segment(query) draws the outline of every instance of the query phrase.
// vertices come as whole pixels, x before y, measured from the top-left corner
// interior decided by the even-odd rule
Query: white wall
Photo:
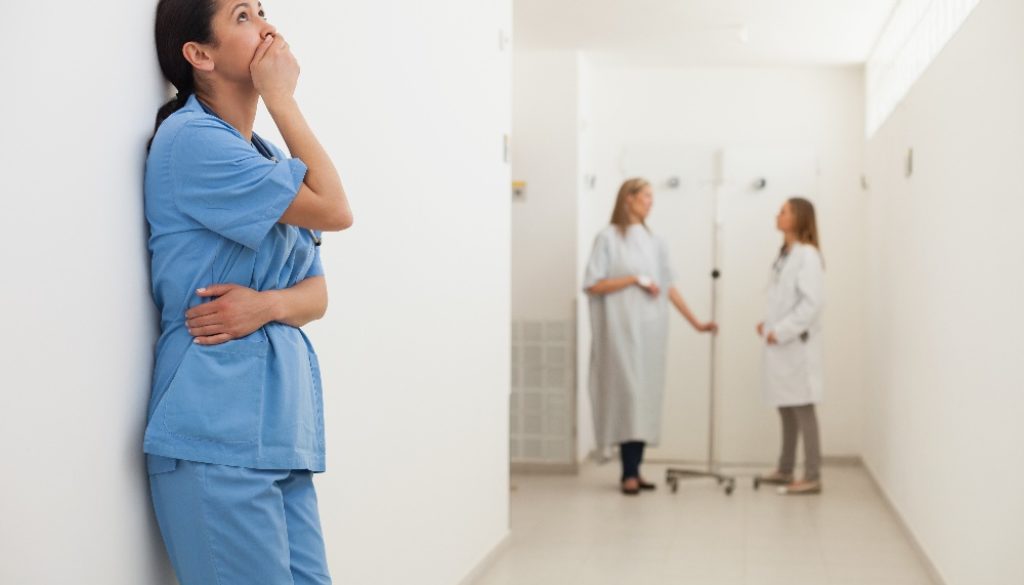
[[[527,321],[559,321],[574,329],[574,319],[587,318],[585,302],[578,299],[580,275],[577,226],[579,214],[580,166],[583,144],[579,122],[586,98],[581,85],[585,64],[576,51],[531,49],[517,46],[514,54],[512,178],[527,182],[525,197],[514,201],[512,208],[512,319]],[[577,392],[575,408],[568,415],[576,430],[576,452],[570,456],[575,462],[590,453],[593,432],[587,392]],[[580,356],[578,343],[574,349],[577,368],[586,361],[586,354]],[[566,371],[570,379],[574,373],[571,360]]]
[[[860,452],[863,379],[863,328],[862,324],[863,232],[864,199],[859,186],[863,121],[862,73],[856,68],[620,68],[594,64],[587,93],[593,110],[585,124],[592,147],[591,162],[580,172],[597,174],[597,186],[581,200],[581,213],[587,223],[579,228],[581,240],[589,246],[594,234],[606,224],[623,174],[622,155],[626,147],[660,145],[673,148],[811,148],[818,156],[820,168],[818,208],[825,253],[828,263],[826,324],[827,398],[821,410],[825,455],[855,455]],[[710,313],[707,280],[678,282],[681,292],[695,301],[690,305],[700,317]],[[733,442],[740,446],[722,455],[729,462],[771,461],[777,445],[754,449],[745,442]],[[666,412],[665,425],[705,425],[707,404],[695,398],[692,410],[685,413]],[[775,429],[778,418],[766,406],[757,421],[721,420],[723,433],[748,433],[750,423]],[[759,389],[750,388],[748,401],[760,402]],[[689,390],[702,398],[706,395],[706,385]],[[687,258],[673,258],[678,267],[685,266]],[[589,333],[585,330],[579,342],[589,344]],[[755,290],[751,302],[763,302]],[[703,434],[694,435],[703,450]],[[657,195],[653,214],[658,214]]]
[[[509,319],[509,171],[503,160],[503,135],[510,131],[510,55],[499,48],[499,28],[510,34],[511,2],[377,0],[353,2],[269,2],[266,9],[289,39],[303,66],[298,99],[338,165],[352,198],[357,223],[349,233],[326,236],[323,253],[332,297],[328,318],[309,329],[320,354],[325,383],[329,470],[317,479],[331,568],[338,583],[455,585],[506,536]],[[0,437],[8,467],[0,499],[0,582],[28,585],[58,583],[171,583],[150,510],[140,448],[156,328],[148,284],[141,192],[144,146],[162,93],[152,47],[153,2],[123,4],[102,0],[89,6],[20,3],[6,7],[0,49],[14,58],[4,60],[2,164],[6,179],[2,252],[8,276],[2,294],[7,313],[0,389]]]
[[[596,211],[587,201],[592,192],[592,181],[597,179],[593,174],[596,142],[593,137],[592,119],[594,98],[590,90],[593,77],[593,64],[587,56],[581,53],[577,58],[578,129],[577,162],[577,195],[575,224],[576,236],[576,262],[574,295],[577,295],[576,314],[577,326],[576,330],[577,440],[577,458],[581,461],[595,452],[596,446],[595,428],[588,380],[591,350],[589,302],[581,293],[585,271],[593,243],[593,237],[587,238],[590,227],[594,223],[590,215]]]
[[[1024,154],[1024,40],[1018,28],[1024,20],[1024,4],[1016,0],[984,0],[882,128],[866,145],[871,189],[869,209],[869,377],[864,452],[868,465],[948,585],[1014,585],[1024,582],[1024,560],[1019,551],[1024,538],[1024,470],[1019,463],[1024,436],[1024,365],[1024,310],[1020,301],[1024,288],[1024,233],[1020,228],[1024,199],[1020,170]],[[903,175],[907,149],[914,148],[914,175]]]
[[[89,6],[7,2],[0,40],[3,82],[0,163],[5,181],[0,207],[4,220],[0,248],[5,273],[1,295],[6,314],[0,366],[0,437],[6,470],[0,491],[0,582],[30,585],[59,583],[168,584],[169,570],[151,511],[141,449],[157,321],[149,293],[145,222],[142,211],[142,165],[157,106],[163,96],[152,48],[152,21],[155,3],[102,0]]]
[[[575,252],[577,237],[574,220],[577,214],[578,86],[578,58],[574,51],[529,50],[517,47],[514,56],[512,171],[514,180],[527,182],[525,197],[512,204],[512,314],[514,319],[565,320],[572,318],[573,302],[576,297]]]

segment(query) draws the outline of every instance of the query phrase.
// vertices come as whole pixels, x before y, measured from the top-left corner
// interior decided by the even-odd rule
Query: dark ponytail
[[[158,61],[163,75],[177,90],[177,96],[165,104],[158,110],[154,129],[154,137],[161,124],[165,119],[185,105],[189,96],[195,93],[195,83],[192,66],[185,58],[182,51],[183,46],[189,42],[208,44],[213,43],[212,21],[217,9],[217,0],[160,0],[157,7],[155,25],[155,39]]]

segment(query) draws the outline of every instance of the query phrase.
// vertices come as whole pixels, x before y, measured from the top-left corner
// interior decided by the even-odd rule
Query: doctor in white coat
[[[764,340],[763,359],[763,392],[766,403],[779,409],[782,425],[782,450],[777,470],[761,478],[761,482],[781,485],[779,492],[786,495],[816,494],[822,491],[820,468],[820,440],[815,405],[822,400],[823,390],[822,368],[823,352],[821,315],[824,301],[824,263],[821,255],[814,205],[805,199],[794,197],[785,203],[777,218],[777,227],[784,235],[784,244],[773,266],[765,320],[757,326],[758,335]],[[804,440],[805,470],[803,480],[795,481],[794,473],[798,434]]]

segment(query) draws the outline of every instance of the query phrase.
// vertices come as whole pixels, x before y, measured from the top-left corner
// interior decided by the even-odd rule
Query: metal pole
[[[711,473],[717,473],[715,448],[716,432],[716,340],[717,335],[713,335],[711,341],[710,361],[711,361],[709,392],[709,428],[708,451],[708,471]],[[717,279],[713,276],[712,287],[712,309],[711,313],[713,322],[716,318],[716,314],[714,296],[717,283]]]
[[[722,152],[715,153],[712,187],[712,244],[711,317],[712,321],[717,323],[718,280],[721,274],[719,267],[720,228],[719,223],[719,191],[722,180]],[[717,473],[716,434],[717,411],[716,407],[717,389],[717,333],[711,336],[710,343],[709,407],[708,468],[708,473]]]
[[[719,485],[724,484],[726,494],[731,496],[735,487],[735,478],[717,473],[718,466],[716,448],[716,432],[717,362],[717,335],[713,335],[711,339],[710,356],[708,438],[708,458],[705,472],[679,468],[669,468],[666,472],[666,479],[673,493],[677,492],[680,479],[712,478],[718,481]],[[717,311],[718,281],[720,274],[718,267],[720,244],[719,198],[722,182],[722,151],[717,151],[714,160],[714,178],[712,182],[713,211],[712,248],[712,260],[711,309],[712,321],[717,323],[718,317]]]

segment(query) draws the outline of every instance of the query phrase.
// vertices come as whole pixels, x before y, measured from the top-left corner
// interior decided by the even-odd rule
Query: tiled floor
[[[670,493],[662,482],[657,491],[630,498],[618,494],[614,464],[602,466],[587,465],[579,476],[513,476],[512,531],[508,548],[476,585],[776,585],[934,585],[923,564],[863,469],[856,467],[829,468],[824,471],[826,491],[822,496],[781,497],[768,485],[755,492],[748,477],[740,477],[735,494],[727,496],[710,480],[683,481],[677,494]],[[646,478],[663,480],[664,466],[644,465]]]

